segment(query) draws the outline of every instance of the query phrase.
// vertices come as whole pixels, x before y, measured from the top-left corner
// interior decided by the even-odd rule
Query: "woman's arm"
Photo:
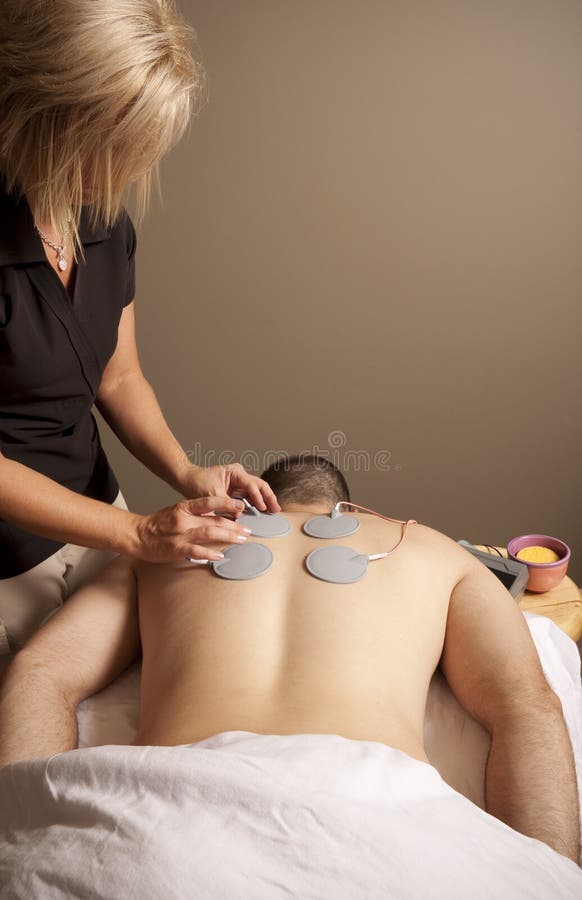
[[[246,540],[244,527],[221,516],[223,512],[235,517],[242,513],[243,504],[228,497],[229,489],[237,488],[248,494],[259,507],[277,511],[279,507],[269,486],[245,472],[241,466],[205,468],[192,467],[164,420],[152,390],[141,372],[135,346],[133,310],[131,305],[124,312],[120,326],[118,346],[105,371],[98,397],[98,407],[128,448],[150,468],[183,493],[199,499],[186,500],[149,515],[138,515],[76,493],[30,468],[0,455],[0,517],[30,532],[56,541],[112,551],[154,562],[172,562],[188,557],[195,559],[220,559],[223,545]]]
[[[153,389],[143,374],[139,361],[135,337],[134,303],[125,306],[119,326],[117,347],[104,371],[95,405],[105,420],[129,451],[151,471],[181,493],[184,476],[192,469],[189,459],[166,423]]]
[[[206,468],[195,466],[191,463],[167,424],[152,388],[143,374],[139,361],[135,337],[134,306],[133,302],[124,309],[119,326],[117,347],[104,372],[95,404],[105,420],[128,450],[149,469],[186,497],[217,496],[229,494],[235,490],[248,495],[257,508],[277,513],[280,508],[270,487],[266,482],[248,473],[239,464]]]
[[[34,534],[60,542],[123,553],[130,556],[139,556],[140,543],[139,532],[142,516],[81,495],[64,487],[57,482],[16,461],[8,459],[0,453],[0,517]]]
[[[0,455],[0,517],[30,532],[56,541],[112,551],[154,562],[180,561],[185,557],[196,559],[219,559],[221,546],[244,540],[245,529],[240,525],[221,516],[221,511],[236,516],[243,512],[243,503],[226,497],[209,497],[181,502],[149,515],[138,515],[76,493],[30,468]]]

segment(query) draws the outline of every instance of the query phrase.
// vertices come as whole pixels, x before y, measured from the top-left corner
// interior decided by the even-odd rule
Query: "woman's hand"
[[[180,489],[185,497],[228,497],[234,494],[243,495],[260,511],[279,512],[280,508],[274,493],[267,482],[247,472],[241,464],[236,463],[224,466],[218,465],[204,468],[191,466],[185,471],[180,480]]]
[[[216,560],[222,558],[221,548],[226,544],[243,543],[251,530],[219,515],[221,511],[237,516],[245,509],[242,501],[224,497],[206,497],[194,500],[185,500],[147,516],[140,517],[137,527],[138,543],[132,556],[151,562],[170,562],[183,561],[185,557]]]

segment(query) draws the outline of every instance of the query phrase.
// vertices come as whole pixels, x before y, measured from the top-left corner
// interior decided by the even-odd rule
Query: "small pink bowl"
[[[571,553],[569,546],[564,542],[554,537],[541,534],[530,534],[517,537],[510,540],[507,546],[508,556],[512,559],[527,565],[529,573],[529,577],[526,587],[528,591],[537,592],[546,592],[556,587],[562,580],[566,574]],[[556,552],[560,558],[554,562],[542,563],[529,562],[518,558],[517,553],[526,547],[539,546],[548,548]]]

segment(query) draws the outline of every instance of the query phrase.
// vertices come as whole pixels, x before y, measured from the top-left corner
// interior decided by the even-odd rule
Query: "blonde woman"
[[[155,562],[219,556],[218,547],[245,539],[244,529],[235,521],[243,505],[228,496],[245,493],[259,509],[280,509],[269,486],[240,467],[193,468],[166,423],[155,396],[140,368],[134,333],[135,230],[124,208],[129,188],[135,189],[139,208],[143,213],[159,160],[176,144],[186,127],[201,84],[201,72],[190,51],[191,31],[168,0],[3,0],[0,21],[0,487],[0,652],[14,650],[81,584],[117,552]],[[129,513],[102,448],[92,409],[94,403],[130,453],[187,498],[174,506],[145,516]],[[207,514],[229,512],[233,519]]]

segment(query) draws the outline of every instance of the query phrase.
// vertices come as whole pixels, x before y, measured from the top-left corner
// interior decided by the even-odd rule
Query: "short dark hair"
[[[304,504],[326,501],[332,506],[341,501],[350,501],[350,494],[346,480],[338,468],[325,457],[313,455],[298,455],[279,458],[260,475],[271,486],[281,506],[290,502]]]

